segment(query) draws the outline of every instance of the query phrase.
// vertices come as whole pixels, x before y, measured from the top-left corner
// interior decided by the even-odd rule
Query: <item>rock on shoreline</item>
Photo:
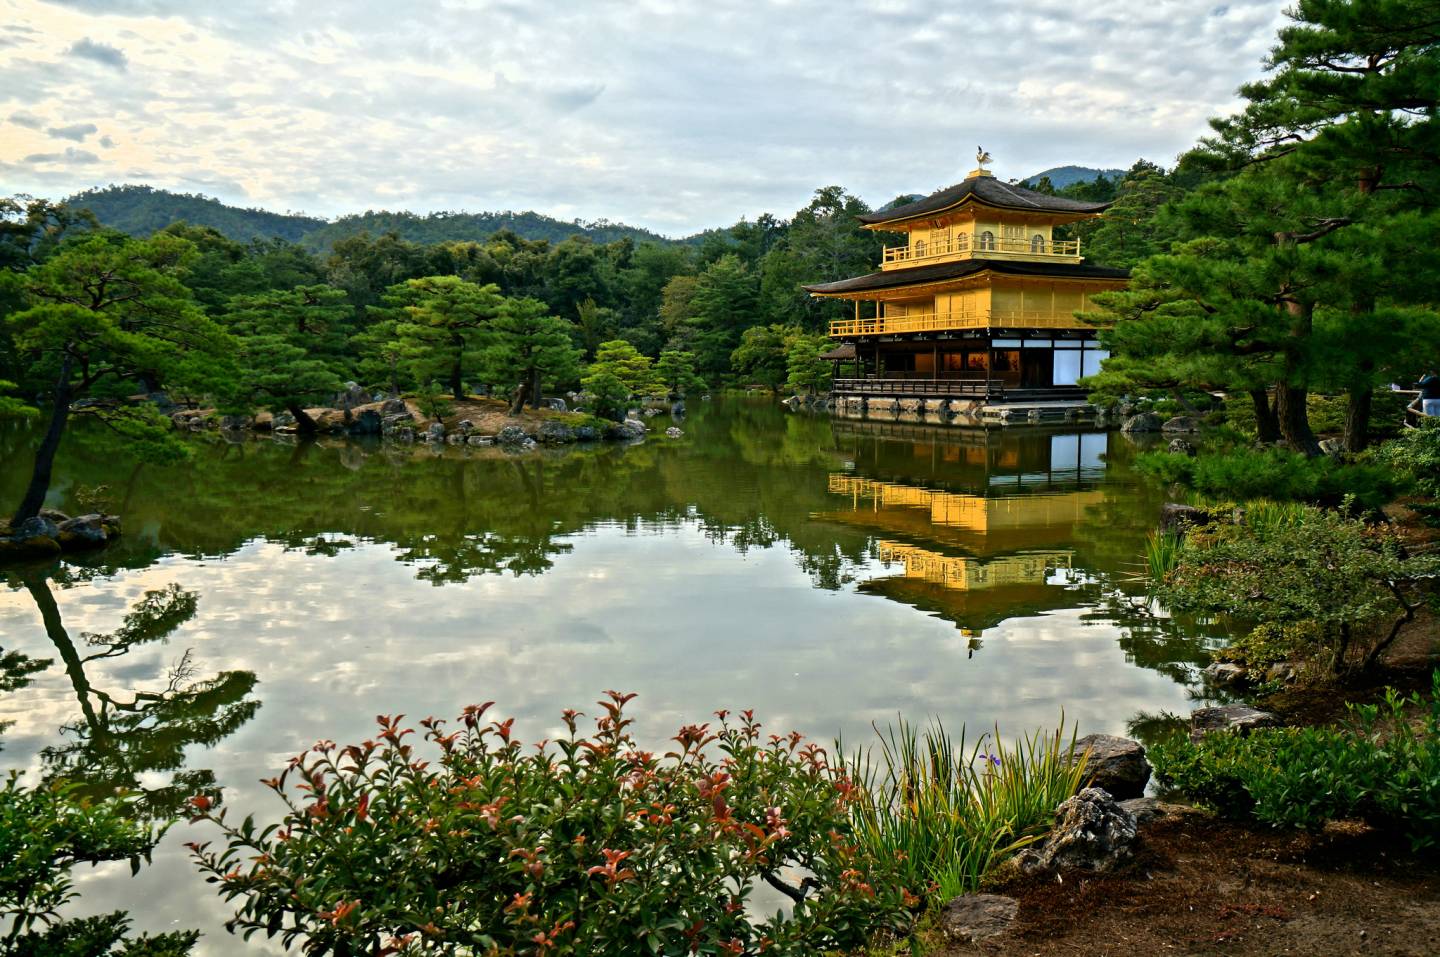
[[[42,509],[40,514],[23,521],[13,528],[7,523],[0,523],[0,561],[50,558],[63,552],[75,552],[102,548],[122,532],[118,516],[93,513],[72,518],[53,509]]]

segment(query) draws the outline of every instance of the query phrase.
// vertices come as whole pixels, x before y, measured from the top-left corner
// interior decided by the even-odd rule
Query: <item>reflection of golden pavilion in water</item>
[[[827,511],[816,518],[878,530],[886,535],[878,543],[879,560],[904,566],[902,574],[883,576],[863,583],[860,588],[952,619],[966,636],[1010,618],[1071,604],[1075,599],[1064,588],[1074,574],[1074,551],[1066,547],[1089,507],[1105,501],[1103,490],[1085,489],[997,497],[948,491],[895,482],[879,481],[845,473],[829,475],[829,492],[849,499],[850,508]]]

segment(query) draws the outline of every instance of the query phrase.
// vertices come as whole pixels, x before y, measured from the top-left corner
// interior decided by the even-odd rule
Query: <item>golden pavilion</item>
[[[1098,346],[1094,329],[1075,316],[1090,307],[1090,296],[1126,286],[1128,271],[1085,264],[1078,240],[1056,238],[1058,227],[1099,216],[1110,205],[1057,197],[999,181],[983,167],[989,155],[981,153],[981,165],[962,182],[917,201],[860,217],[865,228],[901,235],[904,241],[885,249],[877,273],[804,287],[812,296],[853,300],[854,317],[831,322],[829,334],[839,347],[828,356],[854,370],[850,378],[837,377],[832,391],[837,399],[867,397],[981,400],[985,402],[1084,401],[1078,379],[1096,372],[1107,353]]]

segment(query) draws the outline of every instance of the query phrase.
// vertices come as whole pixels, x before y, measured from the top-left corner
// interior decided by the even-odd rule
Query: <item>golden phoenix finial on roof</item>
[[[990,152],[985,151],[983,147],[977,146],[977,165],[982,169],[988,164],[993,161]]]

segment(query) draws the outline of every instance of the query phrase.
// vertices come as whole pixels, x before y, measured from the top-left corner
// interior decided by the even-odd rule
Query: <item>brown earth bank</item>
[[[931,957],[1090,955],[1182,954],[1187,955],[1430,955],[1440,954],[1440,855],[1411,852],[1407,843],[1359,824],[1337,823],[1316,834],[1282,832],[1221,821],[1199,811],[1163,817],[1143,825],[1136,859],[1118,873],[1020,879],[986,890],[1018,899],[1016,922],[1004,934],[982,943],[931,949]]]

